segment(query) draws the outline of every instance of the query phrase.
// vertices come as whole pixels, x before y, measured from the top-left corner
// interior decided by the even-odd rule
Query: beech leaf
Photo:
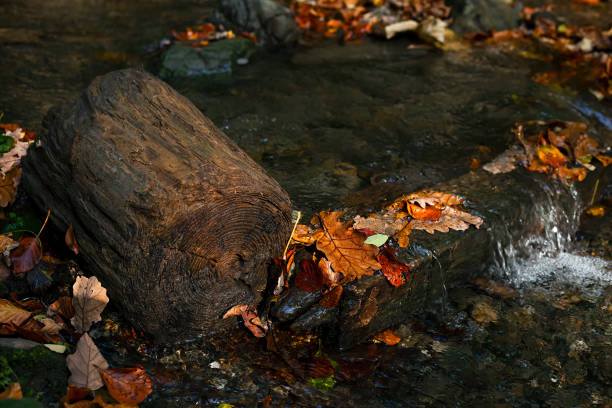
[[[398,218],[390,214],[385,214],[381,216],[372,216],[365,218],[357,215],[354,219],[354,223],[353,228],[357,230],[370,230],[377,234],[382,234],[390,236],[394,235],[406,225],[406,221]]]
[[[108,363],[101,354],[93,341],[87,333],[84,333],[82,337],[79,339],[75,353],[67,356],[66,360],[68,368],[72,374],[68,381],[70,385],[82,388],[88,388],[92,390],[96,390],[100,388],[104,385],[99,370],[109,368]]]
[[[78,255],[79,254],[79,250],[75,235],[74,229],[72,225],[70,225],[67,230],[65,234],[65,242],[68,247],[76,254]]]
[[[81,277],[77,277],[76,281],[73,287],[73,298],[72,302],[75,313],[71,321],[77,332],[84,332],[88,331],[92,323],[97,322],[101,320],[101,313],[110,299],[106,296],[106,290],[101,284],[95,276],[89,278]]]
[[[136,405],[143,401],[152,391],[151,381],[142,368],[118,368],[116,369],[101,369],[100,372],[109,392],[114,399],[121,403],[131,405]]]
[[[406,283],[406,279],[410,276],[409,272],[411,268],[409,266],[400,262],[395,255],[395,249],[391,247],[384,247],[378,256],[378,260],[382,266],[381,271],[392,286],[399,287]]]
[[[15,274],[19,274],[27,272],[34,268],[40,261],[42,257],[42,249],[39,240],[34,237],[22,237],[19,241],[19,247],[12,252],[11,257]]]

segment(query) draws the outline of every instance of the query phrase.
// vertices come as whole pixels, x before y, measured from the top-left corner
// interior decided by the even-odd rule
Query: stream
[[[230,340],[192,343],[180,348],[154,349],[139,341],[126,344],[116,338],[112,313],[92,334],[111,366],[143,365],[153,378],[155,389],[142,407],[312,406],[401,407],[603,407],[612,405],[612,251],[612,188],[607,186],[606,216],[597,219],[580,213],[578,201],[570,208],[557,205],[557,195],[573,193],[561,185],[533,209],[545,230],[515,238],[510,231],[492,231],[498,238],[494,261],[481,275],[498,283],[471,283],[447,290],[444,299],[392,329],[403,339],[394,347],[372,342],[344,352],[326,348],[308,335],[284,340],[296,345],[296,353],[316,352],[339,364],[333,383],[318,384],[296,375],[258,340],[237,327]],[[485,164],[513,143],[512,126],[518,121],[559,119],[586,122],[603,145],[612,142],[612,106],[583,91],[543,87],[529,78],[550,68],[547,63],[483,48],[452,52],[412,46],[420,42],[408,36],[386,41],[371,39],[343,46],[330,41],[297,50],[293,55],[275,54],[256,59],[234,71],[230,80],[175,80],[169,82],[270,173],[290,195],[295,207],[308,217],[321,209],[348,208],[365,213],[377,210],[399,190],[415,191],[469,172],[473,158]],[[96,76],[123,67],[143,67],[155,73],[158,68],[158,43],[173,31],[196,25],[215,8],[213,0],[1,0],[0,5],[0,53],[4,64],[0,73],[0,112],[4,112],[3,122],[13,122],[37,131],[48,108],[73,98]],[[595,13],[574,9],[574,2],[564,1],[563,10],[576,13],[577,23],[606,24],[612,7],[602,3]],[[482,311],[489,317],[481,320],[476,311]]]

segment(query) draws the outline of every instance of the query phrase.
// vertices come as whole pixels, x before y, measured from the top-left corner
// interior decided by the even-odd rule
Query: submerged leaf
[[[102,369],[100,372],[110,394],[114,398],[120,403],[132,405],[136,405],[143,401],[152,391],[151,381],[146,374],[141,368],[118,368],[116,369]]]

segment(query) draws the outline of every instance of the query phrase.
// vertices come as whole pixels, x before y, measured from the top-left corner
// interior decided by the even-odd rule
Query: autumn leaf
[[[88,388],[92,390],[96,390],[100,388],[104,385],[99,370],[109,368],[108,364],[101,354],[93,341],[86,332],[78,341],[75,353],[70,355],[66,358],[67,366],[71,373],[68,383],[71,385],[82,388]]]
[[[409,266],[402,263],[396,258],[395,249],[391,247],[383,247],[382,251],[378,254],[377,258],[381,265],[382,266],[381,271],[392,286],[399,287],[406,283],[406,280],[409,276]]]
[[[56,314],[60,316],[67,321],[70,321],[74,315],[75,312],[72,301],[72,298],[68,296],[63,296],[58,299],[50,305],[49,305],[47,314],[51,316],[51,315]]]
[[[601,150],[597,142],[583,133],[578,139],[575,145],[574,150],[574,156],[577,160],[581,161],[586,158],[595,156],[599,154]]]
[[[359,279],[364,275],[372,275],[374,271],[380,269],[380,265],[376,259],[378,249],[375,245],[364,244],[366,237],[348,226],[348,225],[339,221],[342,212],[321,212],[318,216],[320,224],[320,228],[316,245],[317,249],[325,254],[331,265],[334,270],[343,273],[344,277],[342,283]]]
[[[596,159],[602,163],[604,167],[606,167],[611,164],[612,164],[612,158],[607,156],[601,155],[595,155]]]
[[[18,186],[20,182],[22,173],[21,169],[16,167],[9,171],[5,174],[0,173],[0,207],[6,207],[14,202],[16,195]]]
[[[384,214],[381,216],[372,216],[365,218],[357,215],[354,219],[354,223],[353,228],[356,230],[370,230],[377,234],[381,234],[391,236],[395,235],[399,231],[404,228],[407,222],[390,214]]]
[[[224,314],[223,319],[233,316],[241,316],[245,325],[251,332],[255,337],[265,337],[266,333],[268,329],[268,326],[264,324],[250,305],[236,305],[231,308]]]
[[[542,146],[537,146],[537,154],[540,161],[546,164],[550,165],[555,168],[562,166],[569,161],[567,157],[557,148],[551,145],[546,145]]]
[[[561,167],[555,168],[555,174],[562,180],[570,179],[576,182],[582,181],[586,178],[587,174],[587,170],[581,167],[573,168],[568,168],[564,166],[559,166]]]
[[[40,241],[35,237],[22,237],[19,241],[19,247],[12,252],[11,257],[15,274],[19,274],[27,272],[34,268],[42,258],[42,249],[40,245]]]
[[[412,203],[416,203],[420,206],[424,208],[428,205],[433,206],[437,204],[444,206],[448,206],[459,205],[463,203],[465,199],[457,195],[442,192],[430,191],[422,191],[414,193],[408,195],[404,198],[406,202]]]
[[[88,388],[82,388],[69,385],[67,388],[67,392],[66,396],[68,403],[73,403],[82,400],[86,398],[91,394],[91,390]]]
[[[373,337],[374,340],[384,343],[389,346],[393,346],[397,344],[401,341],[401,338],[395,334],[392,330],[389,329],[382,332],[375,334]]]
[[[121,403],[132,405],[136,405],[143,401],[152,391],[151,381],[146,374],[141,368],[118,368],[116,369],[101,369],[100,372],[110,394],[116,400]]]
[[[5,256],[9,256],[11,251],[19,246],[19,242],[15,241],[6,235],[0,235],[0,253],[1,253]]]
[[[23,325],[32,318],[32,313],[24,309],[5,299],[0,299],[0,335],[9,335],[14,334],[17,330],[17,328]]]
[[[298,224],[292,236],[292,240],[299,243],[306,245],[313,245],[316,241],[316,235],[312,232],[310,227],[302,224]]]
[[[65,234],[65,242],[68,247],[76,254],[78,255],[79,253],[78,245],[76,239],[74,229],[72,225],[70,225],[67,230]]]
[[[397,235],[397,241],[399,246],[403,248],[404,248],[408,247],[410,240],[409,236],[412,230],[411,225],[411,223],[407,223],[402,230],[399,231]]]
[[[586,210],[586,214],[593,217],[603,217],[605,214],[605,207],[602,205],[595,205],[593,206],[592,206]]]
[[[84,332],[88,331],[92,323],[97,322],[101,320],[101,313],[110,299],[106,296],[106,290],[101,284],[95,276],[89,278],[81,277],[77,277],[73,289],[73,297],[72,302],[75,313],[71,321],[77,332]]]
[[[436,221],[420,220],[411,220],[410,225],[413,230],[424,230],[433,235],[434,231],[447,232],[451,229],[460,231],[468,229],[471,224],[478,228],[482,225],[483,221],[480,217],[471,215],[469,213],[450,207],[446,207],[442,212],[440,219]]]
[[[322,257],[319,261],[317,265],[319,270],[323,276],[324,284],[328,286],[333,286],[340,281],[341,277],[339,273],[335,272],[331,266],[331,262],[328,260]]]
[[[23,398],[21,387],[19,382],[13,382],[6,390],[1,393],[0,394],[0,400],[9,399],[11,399],[18,400]]]
[[[343,290],[342,286],[336,286],[325,294],[323,298],[319,301],[319,305],[325,308],[331,308],[336,307],[341,297]]]
[[[426,205],[424,208],[419,205],[408,202],[407,205],[407,211],[409,215],[415,219],[428,220],[433,221],[437,221],[440,217],[442,213],[442,209],[436,205]]]
[[[524,151],[521,147],[517,146],[512,146],[503,153],[487,164],[483,165],[483,169],[493,174],[500,174],[507,173],[514,170],[516,167],[517,162],[526,162],[527,158]]]
[[[7,175],[11,170],[19,165],[22,157],[26,155],[28,147],[31,141],[25,141],[26,132],[19,128],[12,131],[6,131],[5,136],[12,137],[15,142],[11,149],[0,157],[0,174]]]
[[[324,284],[324,277],[315,263],[310,259],[305,259],[301,261],[299,270],[296,274],[294,284],[298,288],[308,292],[318,291],[322,289]]]

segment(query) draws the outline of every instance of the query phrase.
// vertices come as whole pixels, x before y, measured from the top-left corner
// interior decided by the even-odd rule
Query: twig
[[[301,213],[300,211],[296,212],[298,213],[297,218],[295,222],[290,236],[283,253],[282,258],[284,260],[286,260],[286,254],[292,238],[298,224],[301,217]]]
[[[45,220],[40,230],[36,236],[36,240],[38,240],[40,235],[45,227],[48,221],[50,216],[51,210],[49,209]]]

